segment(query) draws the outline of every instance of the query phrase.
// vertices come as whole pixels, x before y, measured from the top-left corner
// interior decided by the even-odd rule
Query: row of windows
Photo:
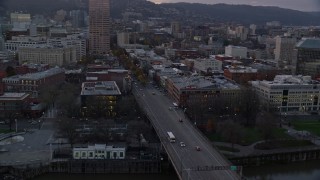
[[[88,155],[89,158],[98,157],[103,157],[103,158],[106,156],[102,155],[97,156],[99,155],[95,154],[95,156],[93,152],[89,152]],[[82,152],[81,155],[81,157],[87,157],[87,152]],[[119,155],[120,158],[123,158],[124,156],[124,152],[120,152]],[[75,157],[80,157],[80,152],[75,152]],[[117,152],[113,152],[112,157],[115,158],[117,157]],[[111,158],[110,157],[111,152],[107,152],[107,158]],[[104,151],[100,151],[103,153],[104,153]]]

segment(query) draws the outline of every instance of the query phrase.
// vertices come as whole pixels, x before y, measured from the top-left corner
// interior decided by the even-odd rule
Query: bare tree
[[[77,122],[73,119],[68,118],[64,118],[59,121],[57,121],[57,123],[58,131],[56,132],[58,136],[61,136],[67,138],[71,146],[72,149],[74,144],[75,143],[79,136],[79,133],[77,131]]]
[[[256,117],[260,107],[258,95],[251,89],[249,88],[247,88],[242,91],[242,92],[238,102],[238,107],[240,115],[244,118],[245,122],[243,123],[247,126],[254,126],[256,122]]]
[[[218,129],[218,133],[225,139],[229,142],[230,142],[232,146],[232,150],[234,148],[234,144],[240,142],[240,141],[242,138],[243,134],[241,125],[230,120],[227,120],[227,121],[220,123],[220,125]]]
[[[265,141],[268,141],[274,138],[274,130],[276,127],[276,119],[271,113],[267,112],[262,112],[258,114],[257,119],[257,127],[259,130],[261,134]]]
[[[79,90],[74,85],[70,84],[66,84],[66,85],[62,87],[62,88],[59,92],[57,98],[56,97],[57,104],[61,110],[65,111],[68,117],[75,117],[79,116],[80,110],[80,102],[77,102],[78,98],[80,94]]]

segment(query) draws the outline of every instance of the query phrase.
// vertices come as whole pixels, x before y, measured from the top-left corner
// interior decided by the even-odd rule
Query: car
[[[195,146],[196,151],[200,151],[201,150],[199,146]]]
[[[34,125],[38,123],[37,121],[32,121],[31,124]]]
[[[0,121],[0,124],[6,124],[6,122],[4,121]]]
[[[184,142],[180,142],[180,146],[183,147],[185,147],[186,146]]]
[[[179,118],[179,122],[183,122],[183,119],[181,118]]]
[[[152,92],[152,95],[155,95],[155,92]]]

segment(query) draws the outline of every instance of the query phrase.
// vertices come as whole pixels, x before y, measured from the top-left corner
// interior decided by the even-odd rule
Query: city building
[[[230,46],[226,46],[225,49],[225,56],[231,56],[235,58],[247,58],[247,53],[248,51],[246,47],[235,46],[229,45]]]
[[[19,63],[21,64],[25,63],[44,64],[48,64],[52,66],[61,66],[76,62],[76,47],[74,46],[65,46],[67,47],[59,46],[45,46],[43,47],[20,47],[18,51],[19,59]]]
[[[122,69],[109,69],[107,70],[91,72],[87,72],[86,77],[86,81],[88,82],[107,81],[115,81],[121,92],[131,91],[131,82],[127,82],[127,79],[130,77],[129,74],[130,71]],[[127,88],[129,88],[130,86],[130,89]]]
[[[74,147],[73,150],[73,158],[76,159],[125,159],[126,153],[126,148],[123,146],[119,147],[114,145],[98,144],[94,144],[96,145],[88,145],[85,147]]]
[[[296,43],[297,42],[296,38],[294,38],[287,36],[278,36],[274,39],[276,39],[275,52],[275,59],[278,63],[278,67],[285,69],[291,70],[293,73],[294,74],[295,73],[297,56],[295,49]]]
[[[281,113],[288,112],[314,112],[319,111],[320,82],[318,81],[312,80],[310,76],[305,76],[281,75],[277,75],[273,81],[252,81],[252,87],[258,95],[259,95],[262,107],[266,107],[269,111],[277,111]]]
[[[249,29],[243,26],[239,26],[235,28],[235,34],[236,38],[238,38],[242,41],[248,40],[247,39],[249,33]]]
[[[48,45],[53,46],[61,46],[65,47],[70,46],[75,46],[76,52],[76,61],[80,61],[85,55],[86,57],[87,49],[87,41],[83,34],[74,34],[70,35],[65,36],[67,37],[57,38],[52,38],[48,39]]]
[[[320,78],[320,39],[318,38],[304,38],[296,45],[297,53],[297,74],[308,75],[313,77],[314,78]]]
[[[36,73],[32,73],[23,75],[17,75],[9,77],[3,78],[2,81],[5,85],[5,91],[8,92],[23,92],[28,93],[34,98],[38,97],[39,93],[40,90],[47,87],[64,82],[65,78],[65,74],[63,69],[56,67],[57,68],[52,68],[45,71],[40,72]]]
[[[121,97],[121,92],[117,85],[115,81],[100,81],[96,82],[86,82],[82,83],[81,100],[81,106],[82,116],[87,117],[102,117],[100,116],[109,117],[114,117],[117,113],[115,109],[117,102]]]
[[[0,94],[0,117],[6,117],[14,115],[16,116],[17,114],[22,115],[27,108],[28,104],[28,99],[29,101],[30,95],[27,93],[11,93],[5,92],[7,93]]]
[[[216,96],[222,96],[230,100],[237,97],[238,93],[240,93],[240,87],[236,84],[227,80],[222,76],[210,78],[210,77],[195,76],[187,77],[176,76],[172,76],[167,78],[167,82],[166,87],[169,96],[181,107],[187,107],[195,103],[209,104],[213,101]]]
[[[222,61],[217,60],[213,58],[206,58],[204,59],[194,59],[194,65],[193,67],[195,71],[205,73],[205,74],[214,72],[218,72],[222,71]]]
[[[258,70],[250,67],[238,66],[234,67],[232,67],[224,70],[224,76],[229,80],[237,82],[236,83],[242,84],[246,84],[249,82],[247,81],[252,81],[257,79]]]
[[[5,50],[10,51],[17,52],[19,48],[24,47],[36,47],[45,46],[47,43],[47,39],[44,37],[36,36],[36,37],[21,35],[19,36],[13,36],[11,40],[7,40],[4,45],[5,45]]]
[[[125,32],[118,32],[117,35],[117,42],[118,46],[122,47],[127,44],[129,44],[129,33]]]
[[[82,10],[72,10],[71,12],[70,10],[70,15],[71,21],[73,28],[79,28],[84,27],[85,23],[84,21],[85,17],[85,12]]]
[[[110,4],[109,0],[89,0],[89,50],[90,54],[97,55],[99,55],[108,54],[110,50]]]
[[[11,13],[10,16],[11,24],[13,25],[13,29],[18,30],[27,30],[29,27],[31,23],[31,16],[30,14],[16,13]]]

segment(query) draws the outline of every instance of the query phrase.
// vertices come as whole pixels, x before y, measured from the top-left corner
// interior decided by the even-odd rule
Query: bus
[[[175,137],[172,132],[167,132],[169,141],[172,143],[176,142],[175,141]]]

